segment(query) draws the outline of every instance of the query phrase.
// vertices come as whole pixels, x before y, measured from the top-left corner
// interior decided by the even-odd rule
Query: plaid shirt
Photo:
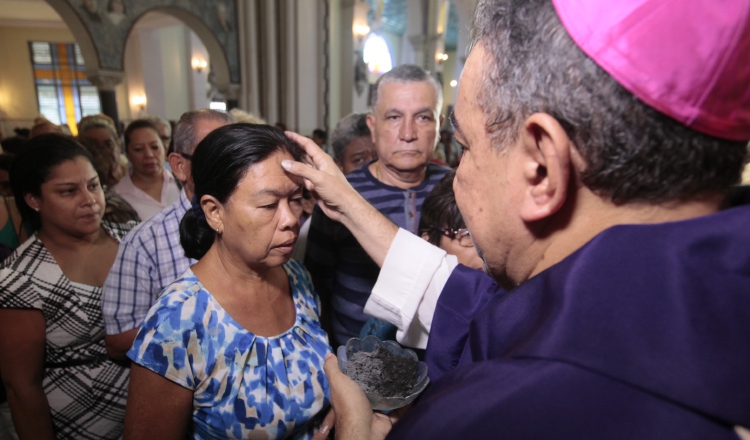
[[[179,230],[180,221],[191,205],[183,190],[178,201],[171,206],[161,211],[131,231],[121,242],[116,260],[106,280],[103,291],[102,310],[107,334],[118,334],[138,327],[164,288],[181,276],[195,261],[184,256],[184,252],[180,243]]]

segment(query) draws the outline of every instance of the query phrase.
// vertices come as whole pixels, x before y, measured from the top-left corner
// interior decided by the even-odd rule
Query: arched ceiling
[[[381,30],[392,34],[401,36],[405,33],[407,20],[407,0],[384,0],[381,22]],[[445,36],[446,40],[445,45],[446,50],[453,50],[457,47],[458,33],[458,17],[455,6],[451,0],[449,10],[448,23]],[[370,7],[368,18],[371,25],[375,19],[375,9],[380,0],[367,0]]]

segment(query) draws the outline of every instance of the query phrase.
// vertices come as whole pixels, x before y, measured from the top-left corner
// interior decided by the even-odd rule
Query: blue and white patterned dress
[[[314,418],[329,404],[330,398],[328,383],[323,371],[325,357],[330,351],[327,337],[319,322],[320,305],[306,270],[299,262],[291,260],[285,265],[296,310],[296,320],[293,327],[280,335],[271,337],[256,336],[243,328],[231,317],[202,285],[191,270],[165,289],[164,293],[149,311],[128,354],[133,361],[193,391],[193,435],[195,439],[217,438],[222,439],[310,438],[316,429]]]

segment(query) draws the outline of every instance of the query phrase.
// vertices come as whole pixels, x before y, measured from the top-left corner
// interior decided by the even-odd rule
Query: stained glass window
[[[98,92],[95,86],[89,82],[84,73],[85,66],[78,44],[66,43],[31,42],[30,46],[39,110],[44,117],[56,124],[67,124],[73,134],[77,134],[76,122],[86,115],[101,113],[101,109]]]

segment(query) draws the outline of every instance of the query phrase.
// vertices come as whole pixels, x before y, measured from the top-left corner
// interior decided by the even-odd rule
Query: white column
[[[239,42],[242,90],[239,99],[240,108],[256,115],[261,116],[259,77],[260,54],[258,44],[258,0],[239,0],[237,4],[240,27]]]
[[[265,100],[265,117],[271,125],[272,124],[282,119],[282,115],[280,115],[278,98],[279,76],[278,59],[279,49],[276,37],[277,33],[277,26],[276,1],[264,1],[264,12],[261,30],[266,36],[265,40],[264,51],[266,56],[262,58],[264,77],[263,92]]]
[[[296,28],[296,69],[289,72],[296,85],[296,103],[293,110],[296,114],[297,127],[304,135],[310,135],[315,128],[325,128],[324,71],[325,53],[324,55],[325,33],[323,20],[324,10],[324,0],[311,0],[303,2],[297,2]],[[336,66],[330,65],[331,70]]]
[[[306,134],[299,124],[298,117],[299,104],[297,100],[298,94],[297,72],[300,68],[314,75],[314,71],[311,66],[303,62],[298,63],[298,55],[302,52],[298,46],[297,34],[304,32],[297,27],[311,21],[311,17],[307,16],[305,20],[297,20],[298,9],[296,0],[281,0],[282,5],[280,20],[284,34],[281,42],[284,46],[283,70],[284,76],[281,83],[283,88],[281,95],[284,102],[282,118],[289,128]],[[309,40],[314,40],[316,36],[313,32],[305,37]],[[305,4],[309,6],[312,2],[308,0]]]

